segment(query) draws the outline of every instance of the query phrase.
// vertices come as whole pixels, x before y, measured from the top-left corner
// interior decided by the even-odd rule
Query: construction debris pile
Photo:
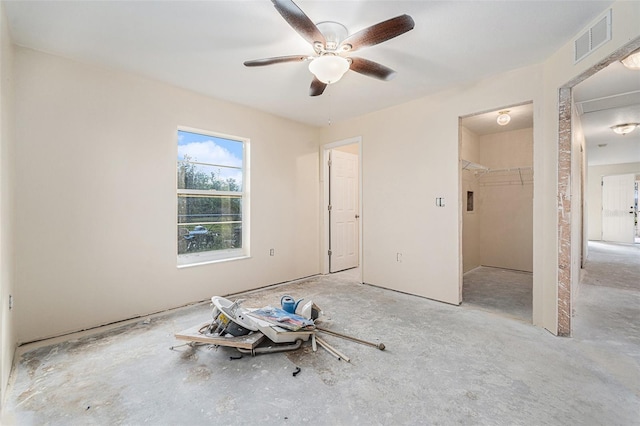
[[[300,306],[301,299],[296,301],[290,296],[286,295],[281,298],[281,308],[269,306],[255,309],[242,307],[244,299],[233,301],[217,296],[212,297],[212,320],[175,334],[176,339],[188,341],[190,345],[201,344],[234,347],[242,353],[253,355],[296,350],[300,348],[303,342],[311,340],[312,348],[315,353],[318,344],[339,360],[351,361],[348,357],[316,335],[317,331],[384,350],[384,344],[369,342],[316,326],[315,322],[321,314],[320,308],[311,301]]]

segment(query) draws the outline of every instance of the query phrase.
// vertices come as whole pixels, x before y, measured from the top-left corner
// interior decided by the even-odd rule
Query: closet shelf
[[[460,160],[463,170],[471,171],[482,185],[502,185],[517,184],[521,185],[533,183],[533,167],[516,167],[510,168],[492,169],[483,165],[467,160]]]
[[[478,179],[479,183],[484,186],[491,185],[518,185],[533,184],[533,167],[516,167],[515,168],[493,169],[489,170]]]
[[[466,170],[470,171],[475,172],[476,175],[488,172],[490,169],[487,167],[480,164],[465,160],[460,160],[462,165],[462,170]]]
[[[531,167],[516,167],[512,168],[494,169],[488,169],[488,172],[496,173],[497,172],[520,172],[531,171],[534,169]]]

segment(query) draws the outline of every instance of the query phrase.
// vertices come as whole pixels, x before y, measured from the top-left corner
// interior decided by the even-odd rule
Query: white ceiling
[[[640,123],[640,71],[633,71],[626,68],[619,62],[615,62],[574,87],[573,91],[574,101],[579,111],[579,118],[586,141],[588,164],[593,165],[614,164],[636,162],[640,162],[640,128],[624,136],[616,134],[611,130],[611,126],[633,122]]]
[[[633,71],[625,68],[618,60],[573,88],[573,95],[579,121],[585,138],[588,165],[601,165],[640,162],[640,128],[626,135],[615,134],[610,128],[615,125],[629,123],[640,123],[640,71]],[[484,135],[533,127],[533,104],[525,104],[517,106],[505,106],[496,110],[463,118],[463,125],[478,135]],[[500,110],[509,110],[512,119],[507,126],[499,126],[496,121]]]
[[[533,127],[533,103],[529,103],[520,105],[501,108],[499,110],[478,114],[463,118],[462,125],[473,132],[478,135],[483,135],[511,131]],[[503,126],[497,124],[497,118],[500,111],[507,111],[511,118],[508,124]]]
[[[321,126],[385,108],[498,73],[541,62],[602,13],[612,1],[527,1],[513,0],[491,1],[376,1],[372,0],[328,1],[297,0],[296,4],[315,22],[333,20],[344,24],[351,33],[405,12],[414,18],[415,29],[384,43],[358,51],[357,55],[381,63],[399,72],[393,81],[383,82],[349,71],[341,81],[328,87],[321,97],[308,97],[308,90],[312,77],[305,63],[290,63],[251,68],[243,67],[244,60],[297,54],[312,55],[313,49],[282,19],[269,0],[149,1],[5,1],[5,8],[13,40],[16,44],[98,65],[132,72],[217,98],[249,106],[304,123]],[[587,140],[590,164],[627,161],[635,154],[640,162],[640,130],[623,137],[615,135],[608,128],[619,121],[640,121],[640,103],[633,101],[622,110],[619,103],[630,101],[612,95],[640,90],[640,73],[631,73],[618,63],[575,87],[576,102],[613,96],[616,101],[605,111],[590,112],[580,116]],[[479,134],[531,126],[532,105],[510,107],[513,121],[502,129],[495,124],[496,111],[467,118],[464,124]]]
[[[398,104],[480,78],[543,61],[608,7],[612,1],[364,1],[319,1],[297,0],[297,4],[313,21],[334,20],[344,24],[351,33],[406,12],[416,21],[414,30],[381,44],[360,50],[358,56],[379,62],[399,72],[394,81],[384,82],[349,71],[341,81],[328,87],[322,97],[308,97],[311,75],[305,63],[290,63],[252,68],[243,67],[244,60],[296,54],[312,54],[312,48],[282,19],[269,0],[241,1],[87,1],[4,1],[12,37],[16,44],[100,65],[129,71],[207,95],[249,106],[298,121],[320,126]]]

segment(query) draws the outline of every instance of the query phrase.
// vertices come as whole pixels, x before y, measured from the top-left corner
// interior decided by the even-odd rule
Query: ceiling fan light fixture
[[[509,114],[509,110],[504,110],[506,111],[500,111],[496,121],[498,125],[504,126],[508,124],[510,122],[511,118]]]
[[[349,68],[350,65],[348,60],[342,57],[334,55],[323,55],[312,60],[309,65],[309,70],[317,79],[326,84],[333,84],[340,80]]]
[[[637,51],[629,55],[623,59],[621,61],[624,66],[631,70],[640,70],[640,50]]]
[[[614,132],[621,135],[625,135],[635,130],[640,124],[640,123],[624,123],[626,124],[621,124],[613,126],[611,128]]]

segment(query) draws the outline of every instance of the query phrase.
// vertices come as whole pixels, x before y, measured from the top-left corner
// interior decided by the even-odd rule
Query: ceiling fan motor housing
[[[324,21],[316,24],[319,31],[324,35],[326,42],[326,46],[322,47],[320,43],[321,49],[318,51],[317,47],[318,43],[316,43],[316,49],[317,53],[321,53],[324,51],[335,52],[341,42],[345,40],[348,36],[348,31],[346,27],[338,22],[330,21]]]

